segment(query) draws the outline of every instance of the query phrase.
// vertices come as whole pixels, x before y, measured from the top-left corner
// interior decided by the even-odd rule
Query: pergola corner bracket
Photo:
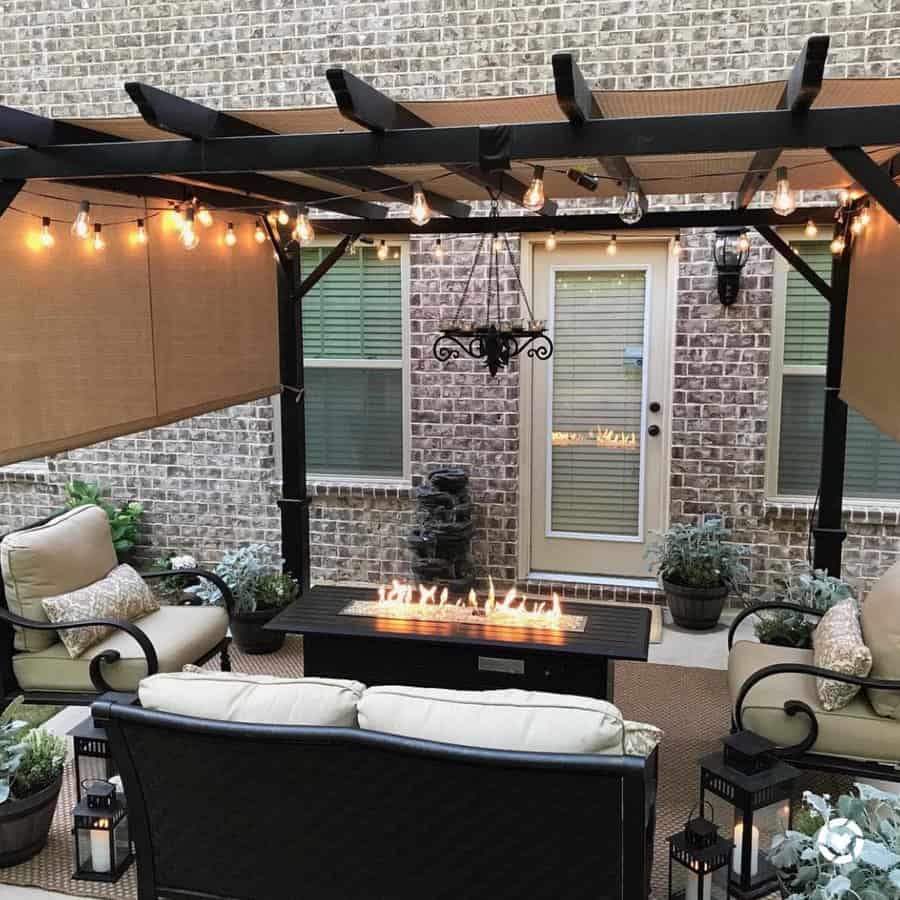
[[[770,225],[754,225],[755,229],[773,248],[777,252],[829,303],[834,303],[834,294],[832,286],[827,283]]]
[[[329,252],[299,285],[296,289],[292,299],[296,302],[300,302],[303,298],[327,273],[343,256],[354,238],[347,235]]]
[[[891,170],[877,163],[859,146],[843,146],[841,147],[827,147],[828,152],[854,180],[900,224],[900,186],[895,183],[891,175]]]

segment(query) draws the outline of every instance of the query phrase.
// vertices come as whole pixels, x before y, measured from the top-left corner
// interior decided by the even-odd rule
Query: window
[[[345,254],[303,300],[303,321],[306,397],[307,468],[310,473],[328,478],[369,480],[405,478],[408,474],[408,389],[405,284],[406,246],[392,247],[388,260],[379,260],[374,249],[359,247],[355,254]],[[309,273],[327,254],[331,247],[308,247],[301,252],[302,272]]]
[[[773,332],[773,360],[771,385],[769,494],[785,497],[814,497],[819,482],[828,328],[828,302],[802,277],[780,258],[777,265],[776,291]],[[892,501],[900,500],[900,444],[883,434],[863,416],[850,408],[848,417],[844,496],[849,498]],[[796,241],[791,245],[823,278],[830,281],[831,257],[828,241]]]

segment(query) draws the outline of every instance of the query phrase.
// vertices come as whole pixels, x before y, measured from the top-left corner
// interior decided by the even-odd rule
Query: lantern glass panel
[[[83,784],[98,781],[107,781],[118,774],[118,769],[112,756],[105,732],[94,725],[89,715],[85,720],[68,733],[73,737],[77,787],[77,800],[81,800],[83,793]]]
[[[682,864],[676,860],[671,860],[670,895],[670,900],[728,900],[728,867],[719,868],[715,872],[702,874],[691,867]]]
[[[121,807],[106,814],[100,811],[91,814],[87,809],[85,800],[75,808],[76,871],[73,877],[84,880],[114,882],[120,877],[132,860],[128,816]]]

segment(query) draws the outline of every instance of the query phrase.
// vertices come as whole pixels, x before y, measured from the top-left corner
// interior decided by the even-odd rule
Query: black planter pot
[[[62,782],[61,773],[52,784],[30,797],[20,800],[11,800],[0,804],[0,868],[14,866],[31,858],[41,851],[46,845]]]
[[[262,654],[274,652],[282,647],[285,637],[284,633],[264,630],[263,626],[271,620],[280,610],[275,608],[250,612],[241,612],[235,613],[231,620],[231,629],[235,644],[241,652],[249,654]]]
[[[662,579],[670,611],[675,624],[690,630],[710,630],[718,624],[729,590],[728,585],[706,588],[698,588],[682,586]]]

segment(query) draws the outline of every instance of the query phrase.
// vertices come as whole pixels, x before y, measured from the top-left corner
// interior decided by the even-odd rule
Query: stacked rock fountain
[[[474,567],[469,553],[473,530],[473,506],[467,489],[468,477],[464,469],[444,468],[429,472],[426,483],[416,488],[417,506],[416,517],[417,525],[409,532],[408,545],[412,553],[411,569],[419,583],[446,586],[452,595],[465,594],[474,585]]]

